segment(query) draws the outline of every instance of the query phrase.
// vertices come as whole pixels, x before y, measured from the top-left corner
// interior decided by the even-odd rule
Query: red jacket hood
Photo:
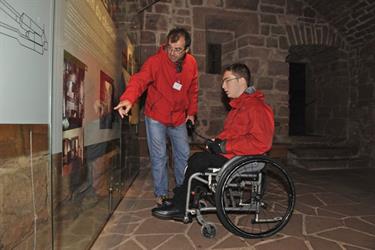
[[[237,98],[233,99],[229,102],[229,105],[233,108],[238,108],[241,104],[244,101],[249,98],[250,102],[251,100],[264,102],[264,100],[265,98],[263,93],[259,91],[257,91],[255,92],[250,94],[246,92],[245,91],[242,95]]]

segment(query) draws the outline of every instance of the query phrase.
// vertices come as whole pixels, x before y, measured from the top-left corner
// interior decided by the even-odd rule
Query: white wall
[[[53,1],[49,0],[2,0],[0,3],[0,98],[0,123],[11,124],[45,124],[49,123],[49,111],[52,64],[52,43]],[[45,41],[47,43],[40,46],[34,42],[40,43]],[[33,36],[33,31],[37,31],[36,36]],[[41,36],[44,30],[45,38]],[[25,39],[25,36],[30,39]]]
[[[120,137],[119,122],[113,124],[113,129],[99,129],[99,117],[94,108],[95,103],[100,99],[100,72],[101,70],[114,79],[116,88],[119,83],[118,80],[121,68],[120,61],[121,55],[118,51],[118,40],[115,27],[110,17],[104,7],[101,0],[67,0],[63,1],[56,1],[55,24],[55,47],[54,66],[53,89],[52,153],[62,152],[62,123],[63,81],[63,71],[64,49],[85,64],[88,67],[85,73],[84,88],[84,110],[85,110],[83,123],[84,131],[84,144],[85,146],[106,141]]]

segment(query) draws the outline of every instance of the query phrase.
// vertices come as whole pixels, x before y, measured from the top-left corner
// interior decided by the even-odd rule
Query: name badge
[[[178,91],[180,91],[182,87],[182,83],[181,85],[180,82],[176,81],[175,83],[174,81],[173,88],[174,89]]]

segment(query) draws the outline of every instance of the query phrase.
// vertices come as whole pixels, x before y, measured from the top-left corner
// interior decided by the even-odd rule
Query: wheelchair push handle
[[[187,130],[193,132],[193,131],[195,128],[195,126],[191,120],[189,120],[191,119],[187,120],[186,124]]]
[[[186,125],[187,130],[189,135],[193,135],[194,134],[199,137],[205,140],[206,141],[211,141],[211,139],[201,135],[195,131],[195,126],[192,122],[191,120],[187,120]]]

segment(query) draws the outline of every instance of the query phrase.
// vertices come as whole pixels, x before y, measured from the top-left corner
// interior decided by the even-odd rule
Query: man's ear
[[[240,77],[242,78],[239,78],[240,83],[246,85],[247,87],[247,83],[245,78],[244,77]]]
[[[185,50],[186,54],[187,53],[190,51],[190,47],[187,47]]]

